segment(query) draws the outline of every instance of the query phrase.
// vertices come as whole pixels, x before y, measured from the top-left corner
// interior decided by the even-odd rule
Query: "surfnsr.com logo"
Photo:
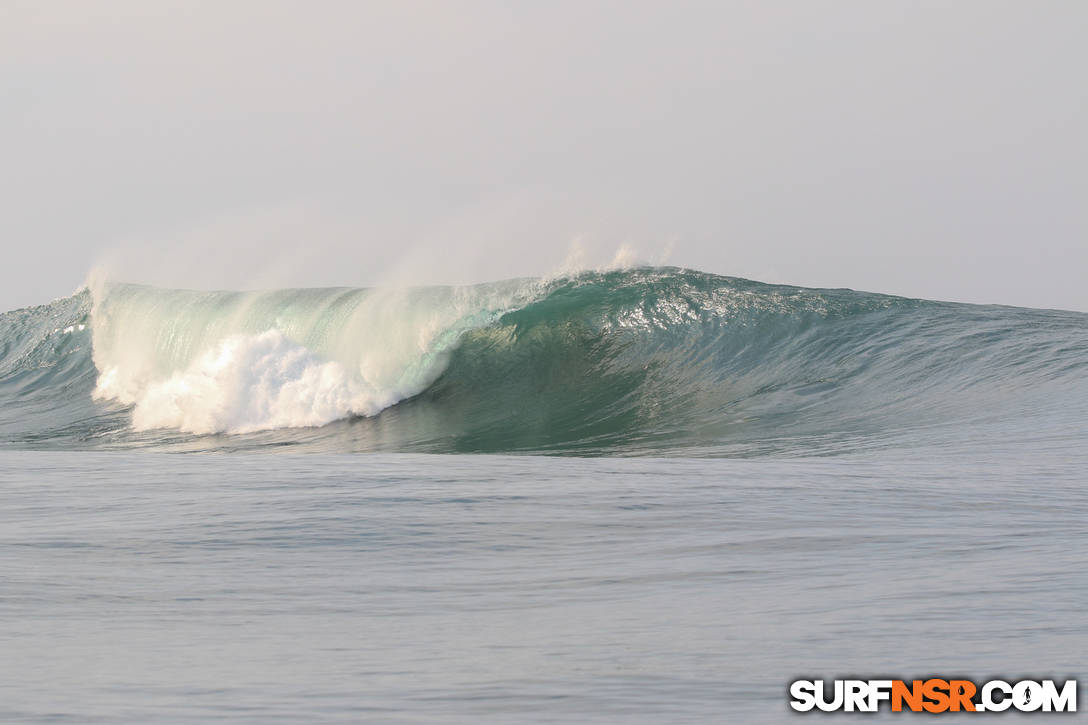
[[[796,680],[789,686],[790,706],[800,712],[818,711],[876,712],[886,705],[892,712],[1003,712],[1011,709],[1023,712],[1077,712],[1077,680],[1067,680],[1059,686],[1054,680],[1022,680],[1014,682],[999,680],[976,683],[969,680],[932,678],[924,680],[905,680],[850,679],[827,682],[823,680]]]

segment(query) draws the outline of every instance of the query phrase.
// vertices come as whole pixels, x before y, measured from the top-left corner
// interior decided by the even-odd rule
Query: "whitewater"
[[[671,267],[640,267],[462,286],[208,291],[169,289],[98,279],[68,298],[0,314],[0,718],[2,722],[449,723],[791,723],[787,694],[790,680],[849,677],[1085,680],[1088,658],[1088,313],[941,302],[850,290],[797,288]]]

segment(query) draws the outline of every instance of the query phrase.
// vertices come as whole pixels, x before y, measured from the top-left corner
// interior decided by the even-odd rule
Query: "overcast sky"
[[[624,244],[646,259],[775,282],[863,289],[934,298],[1088,310],[1088,3],[1081,1],[879,2],[471,2],[83,1],[0,0],[0,245],[0,309],[38,303],[72,292],[95,263],[126,279],[168,285],[226,287],[479,281],[556,271],[578,248],[589,265],[602,263]]]

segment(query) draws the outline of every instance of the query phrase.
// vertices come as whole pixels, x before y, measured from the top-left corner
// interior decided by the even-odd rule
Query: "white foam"
[[[272,428],[318,426],[353,414],[371,415],[396,402],[396,390],[374,390],[352,375],[337,362],[324,360],[289,340],[277,329],[257,335],[238,335],[229,337],[197,359],[189,368],[147,386],[134,401],[133,423],[134,429],[173,428],[194,433],[242,433]],[[101,377],[99,389],[102,395],[113,397],[109,388],[117,376],[108,372]]]
[[[100,372],[94,396],[133,405],[133,426],[137,429],[171,428],[194,433],[241,433],[274,428],[319,426],[352,415],[370,415],[421,392],[441,374],[463,331],[487,324],[510,307],[524,302],[536,289],[512,284],[503,287],[437,288],[410,290],[286,290],[246,293],[205,293],[130,286],[92,285],[95,300],[92,319],[95,364]]]

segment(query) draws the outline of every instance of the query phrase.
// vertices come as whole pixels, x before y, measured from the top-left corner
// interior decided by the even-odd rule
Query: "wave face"
[[[596,455],[824,455],[870,448],[1015,440],[1083,441],[1088,417],[1088,314],[943,303],[850,291],[779,286],[679,269],[642,268],[545,280],[515,280],[485,285],[397,290],[331,289],[212,293],[105,284],[51,304],[0,314],[0,443],[20,447],[152,447],[173,450],[234,450],[275,446],[328,451],[523,452]]]

